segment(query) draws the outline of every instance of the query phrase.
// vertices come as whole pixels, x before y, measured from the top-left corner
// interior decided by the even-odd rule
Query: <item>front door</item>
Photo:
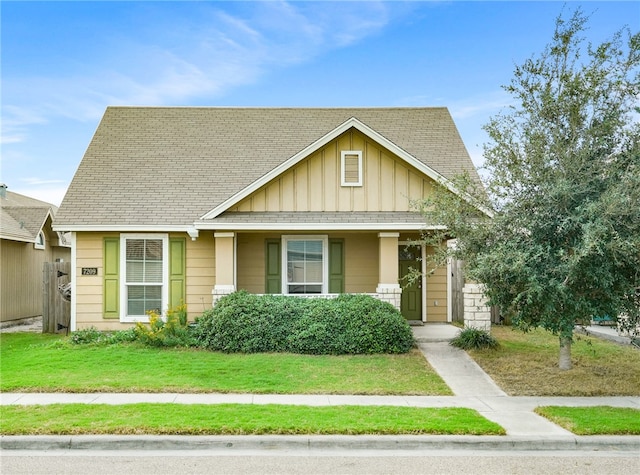
[[[422,317],[422,277],[411,283],[404,278],[409,272],[411,268],[419,271],[421,269],[420,252],[420,248],[416,247],[409,247],[403,245],[399,247],[399,275],[402,288],[401,301],[401,313],[407,320],[420,321]]]

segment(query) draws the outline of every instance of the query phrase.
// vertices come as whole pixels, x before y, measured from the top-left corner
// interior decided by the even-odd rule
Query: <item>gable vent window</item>
[[[38,235],[34,244],[34,248],[42,250],[45,249],[45,238],[44,234],[41,230]]]
[[[362,186],[362,151],[341,151],[341,186]]]

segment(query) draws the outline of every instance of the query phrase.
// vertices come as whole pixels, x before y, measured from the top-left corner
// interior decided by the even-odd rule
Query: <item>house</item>
[[[410,205],[411,200],[431,194],[435,180],[448,184],[454,175],[466,170],[474,179],[480,180],[447,108],[284,108],[108,107],[79,166],[54,222],[54,230],[72,233],[72,328],[121,329],[134,322],[146,320],[145,311],[187,303],[190,318],[197,316],[223,296],[241,288],[253,293],[327,296],[343,293],[368,293],[398,306],[407,319],[419,322],[444,322],[451,319],[448,302],[450,278],[445,267],[414,285],[403,288],[400,279],[410,266],[421,269],[428,249],[407,248],[406,243],[431,227]]]
[[[45,262],[63,261],[69,262],[71,253],[70,246],[64,233],[52,231],[52,221],[57,209],[54,205],[16,193],[8,191],[6,184],[0,184],[0,323],[9,324],[23,319],[43,315],[43,267]]]

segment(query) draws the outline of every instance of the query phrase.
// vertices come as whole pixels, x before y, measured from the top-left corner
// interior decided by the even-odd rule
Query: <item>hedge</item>
[[[195,325],[195,336],[197,345],[216,351],[253,353],[260,352],[284,352],[308,354],[348,354],[405,353],[413,347],[414,341],[410,327],[397,309],[390,304],[366,295],[343,294],[334,299],[310,298],[276,295],[256,295],[240,291],[221,298],[214,307],[197,319]]]

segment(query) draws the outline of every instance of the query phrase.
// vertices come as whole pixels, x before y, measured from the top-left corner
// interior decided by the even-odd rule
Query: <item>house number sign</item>
[[[94,267],[86,267],[81,268],[81,275],[94,275],[92,276],[98,275],[98,269]]]

